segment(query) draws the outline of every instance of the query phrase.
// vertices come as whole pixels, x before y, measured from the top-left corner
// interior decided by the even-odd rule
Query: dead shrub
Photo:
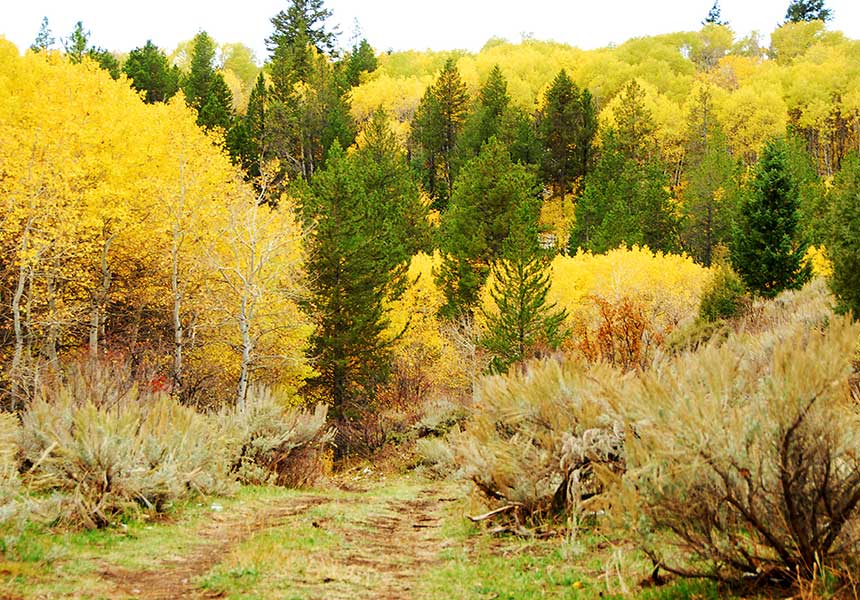
[[[637,298],[626,296],[613,300],[598,296],[590,296],[597,309],[598,319],[594,330],[584,326],[578,327],[579,349],[590,362],[603,361],[608,362],[625,370],[629,370],[645,366],[653,356],[654,350],[663,343],[664,335],[655,329],[652,321],[646,314],[645,303]]]
[[[860,547],[860,416],[849,391],[850,363],[860,328],[834,316],[829,325],[811,329],[804,318],[793,319],[783,316],[771,318],[780,326],[754,336],[743,332],[731,335],[728,340],[675,358],[641,375],[641,386],[628,405],[638,424],[627,445],[630,489],[638,499],[645,547],[657,564],[676,574],[732,581],[813,579],[817,574],[856,562]],[[655,542],[662,531],[670,533],[669,544],[690,559],[681,561],[673,559],[663,538]],[[776,315],[772,305],[762,310]]]

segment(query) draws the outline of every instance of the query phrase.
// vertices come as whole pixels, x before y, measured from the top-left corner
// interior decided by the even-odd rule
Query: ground
[[[478,506],[470,505],[463,485],[434,480],[415,474],[380,474],[365,466],[338,478],[335,483],[309,492],[268,488],[245,488],[233,499],[209,499],[179,508],[171,517],[157,523],[136,522],[102,531],[70,533],[34,531],[4,544],[6,560],[0,564],[0,599],[37,598],[137,599],[222,598],[354,600],[581,598],[613,597],[634,592],[645,598],[717,598],[716,590],[706,586],[681,584],[662,591],[637,588],[636,579],[649,568],[637,561],[635,549],[628,542],[593,536],[564,536],[545,539],[492,535],[487,525],[475,525],[464,516]]]

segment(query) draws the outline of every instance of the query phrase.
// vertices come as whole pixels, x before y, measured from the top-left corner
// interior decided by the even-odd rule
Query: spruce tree
[[[810,277],[810,268],[803,261],[807,247],[799,229],[798,212],[800,201],[798,187],[791,175],[788,160],[788,152],[785,140],[777,139],[767,143],[755,168],[754,177],[744,191],[734,232],[731,253],[732,264],[740,275],[749,289],[765,297],[773,297],[783,290],[799,288]]]
[[[505,145],[494,137],[486,143],[478,156],[464,165],[459,174],[448,210],[442,215],[440,244],[443,255],[443,261],[438,280],[447,299],[441,315],[452,319],[464,315],[471,315],[477,304],[478,291],[486,280],[492,261],[502,256],[503,242],[510,234],[513,208],[538,196],[536,178],[527,167],[513,162]]]
[[[721,11],[719,5],[719,0],[715,0],[713,5],[704,21],[703,20],[702,25],[710,25],[727,26],[728,24],[721,19]]]
[[[258,76],[255,84],[251,91],[245,115],[240,117],[228,136],[228,145],[233,160],[241,166],[250,181],[256,181],[261,174],[261,167],[268,155],[267,138],[268,89],[264,75],[262,71]]]
[[[850,312],[856,320],[860,317],[860,156],[855,153],[848,156],[843,162],[842,168],[836,176],[830,196],[829,222],[830,228],[827,238],[827,250],[833,264],[833,271],[829,281],[831,289],[838,300],[838,308],[843,312]]]
[[[198,125],[207,129],[220,128],[226,130],[230,128],[233,119],[232,94],[223,77],[220,73],[214,73],[211,78],[210,85],[203,104],[200,108],[198,116]]]
[[[214,40],[203,30],[194,37],[192,47],[190,70],[183,83],[182,88],[188,104],[199,111],[209,99],[210,90],[215,72],[214,65],[215,61],[216,47]]]
[[[507,82],[497,64],[491,71],[486,81],[479,91],[475,108],[467,117],[461,136],[458,141],[458,153],[464,162],[476,156],[485,142],[494,136],[501,139],[505,116],[510,104],[510,97],[507,91]]]
[[[545,177],[555,185],[557,193],[563,198],[569,192],[571,183],[587,174],[592,162],[592,143],[597,130],[597,115],[591,94],[586,90],[582,90],[570,79],[565,70],[561,70],[548,90],[544,99],[544,105],[537,117],[538,136],[544,147],[544,153],[541,165]]]
[[[67,39],[63,40],[63,44],[65,52],[71,63],[76,64],[81,62],[86,53],[87,45],[90,34],[90,31],[85,31],[82,22],[77,21],[73,30]]]
[[[33,43],[30,47],[31,50],[36,53],[41,52],[45,52],[55,43],[55,39],[52,35],[47,16],[44,16],[42,20],[40,28]]]
[[[787,10],[785,18],[786,22],[805,22],[819,20],[826,22],[832,18],[832,11],[824,7],[824,0],[792,0]]]
[[[387,378],[390,366],[390,341],[382,337],[388,323],[384,301],[402,289],[408,260],[425,234],[417,230],[424,224],[424,211],[404,158],[382,116],[377,116],[371,123],[362,145],[356,152],[348,155],[335,142],[323,170],[318,173],[303,196],[303,214],[312,231],[307,246],[307,270],[313,274],[308,308],[317,318],[317,330],[312,339],[312,350],[319,376],[309,383],[314,393],[331,401],[335,417],[346,418],[372,401],[377,387]]]
[[[515,206],[512,212],[510,233],[505,242],[501,259],[494,262],[492,267],[493,283],[490,292],[497,309],[493,311],[484,311],[487,330],[480,343],[492,356],[490,368],[493,372],[504,373],[513,365],[544,351],[557,349],[564,337],[562,326],[567,314],[548,302],[547,297],[550,289],[549,254],[540,247],[538,225],[540,206],[538,199],[530,199]]]
[[[164,52],[148,40],[144,46],[131,50],[123,66],[123,71],[131,81],[131,85],[137,90],[145,93],[144,101],[148,103],[165,102],[178,92],[180,75],[178,68],[170,65]]]
[[[445,208],[452,193],[455,173],[452,163],[455,147],[466,118],[469,100],[466,86],[461,78],[454,59],[449,57],[434,84],[428,88],[417,109],[412,125],[412,139],[417,148],[413,156],[423,177],[425,188],[434,202],[434,206],[441,210]]]

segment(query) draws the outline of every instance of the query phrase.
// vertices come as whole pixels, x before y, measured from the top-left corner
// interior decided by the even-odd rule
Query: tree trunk
[[[111,245],[117,234],[112,234],[106,239],[101,251],[101,261],[102,281],[100,286],[94,295],[90,322],[89,343],[89,353],[92,358],[98,356],[100,334],[102,334],[104,329],[104,318],[102,314],[102,310],[106,302],[112,281],[112,274],[108,266],[108,254]]]

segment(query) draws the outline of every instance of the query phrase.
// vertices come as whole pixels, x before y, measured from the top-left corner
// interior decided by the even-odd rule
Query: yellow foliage
[[[825,246],[810,246],[807,250],[803,261],[811,265],[813,276],[817,277],[828,278],[833,274],[833,265],[827,254]]]

